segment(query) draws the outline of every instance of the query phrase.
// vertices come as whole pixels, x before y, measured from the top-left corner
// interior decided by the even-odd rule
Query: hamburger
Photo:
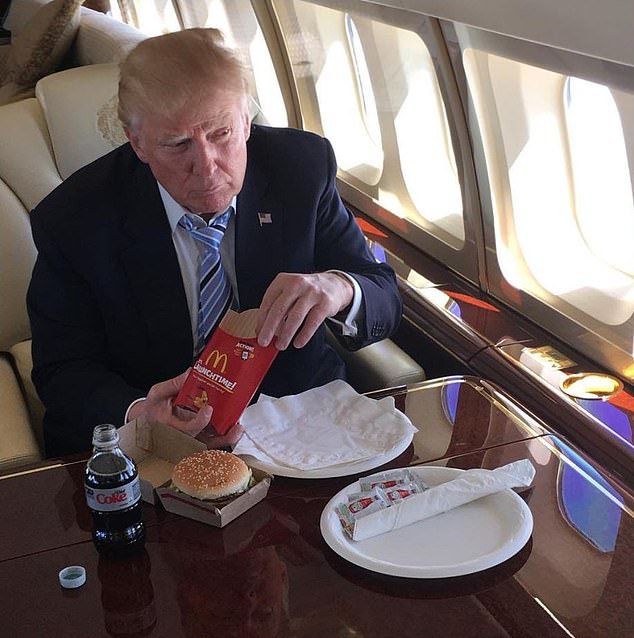
[[[248,488],[252,474],[250,469],[242,459],[231,453],[219,450],[205,450],[191,455],[184,458],[175,465],[172,475],[172,483],[174,487],[186,494],[195,498],[206,500],[216,500],[237,496]]]

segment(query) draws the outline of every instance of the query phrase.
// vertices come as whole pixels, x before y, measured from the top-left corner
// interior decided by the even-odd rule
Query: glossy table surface
[[[0,526],[0,601],[3,609],[0,636],[178,636],[417,637],[421,636],[618,638],[633,636],[634,499],[587,460],[485,383],[473,379],[452,378],[395,392],[396,402],[420,429],[411,448],[387,465],[393,467],[423,463],[466,469],[476,467],[493,468],[521,458],[530,458],[537,471],[533,486],[522,494],[534,517],[533,535],[524,549],[501,565],[467,576],[429,580],[401,578],[374,573],[347,562],[328,548],[319,531],[319,517],[328,500],[357,477],[313,480],[275,478],[265,499],[221,530],[171,514],[158,507],[144,505],[147,534],[146,550],[133,559],[110,561],[100,558],[90,540],[90,521],[82,486],[83,461],[0,477],[3,517]],[[73,563],[87,567],[87,584],[76,590],[62,590],[57,581],[58,570]]]

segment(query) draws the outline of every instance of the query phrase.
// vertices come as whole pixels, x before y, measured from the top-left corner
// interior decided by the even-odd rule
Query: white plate
[[[521,497],[511,490],[505,490],[488,496],[423,521],[359,542],[353,541],[345,534],[334,508],[346,499],[347,495],[359,490],[357,481],[342,490],[331,499],[322,512],[320,524],[322,534],[327,544],[339,555],[355,565],[383,574],[413,578],[439,578],[471,574],[497,565],[512,557],[524,547],[532,534],[533,522],[530,510]],[[438,466],[408,468],[430,485],[437,485],[457,477],[463,470]]]
[[[387,452],[367,460],[310,470],[301,470],[277,464],[274,460],[263,460],[248,454],[238,454],[250,466],[277,476],[293,478],[311,479],[332,478],[353,475],[374,469],[396,458],[408,448],[413,438],[413,433],[409,433],[398,445],[393,447]]]

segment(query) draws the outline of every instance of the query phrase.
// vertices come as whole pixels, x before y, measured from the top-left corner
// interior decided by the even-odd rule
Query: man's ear
[[[247,115],[245,122],[245,142],[249,139],[251,130],[251,118]]]
[[[243,112],[243,130],[245,142],[249,139],[251,130],[251,124],[252,122],[248,107],[246,107]]]
[[[138,157],[141,162],[146,163],[148,162],[138,135],[132,128],[128,127],[124,127],[124,131],[134,151]]]

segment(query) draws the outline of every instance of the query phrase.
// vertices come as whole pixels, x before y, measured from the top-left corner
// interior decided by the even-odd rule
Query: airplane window
[[[568,522],[575,529],[590,543],[600,551],[606,553],[614,551],[621,521],[621,514],[624,507],[623,499],[618,493],[591,464],[587,462],[559,437],[553,437],[553,442],[574,464],[561,460],[557,480],[557,500],[562,514]]]
[[[113,18],[122,22],[127,22],[122,14],[122,10],[120,6],[121,3],[117,0],[116,2],[112,1],[110,3],[110,14]]]
[[[634,308],[634,259],[631,248],[634,237],[634,209],[627,137],[619,114],[634,113],[634,95],[568,74],[557,63],[557,52],[550,53],[553,63],[551,71],[547,49],[540,49],[542,67],[470,46],[469,32],[463,28],[463,60],[477,120],[485,164],[480,179],[487,179],[491,200],[482,206],[492,218],[493,233],[488,237],[488,268],[490,291],[567,339],[573,338],[579,349],[621,374],[632,375]],[[542,303],[555,312],[546,312]],[[562,322],[562,315],[572,322]]]
[[[416,227],[416,232],[424,231],[454,250],[460,250],[465,244],[462,195],[445,107],[432,58],[425,42],[418,33],[362,15],[293,0],[276,0],[275,5],[291,60],[305,127],[329,138],[335,150],[342,180],[371,198],[392,215],[394,226],[411,239],[411,229],[403,230],[402,219]]]
[[[379,44],[383,75],[392,112],[392,125],[395,131],[399,162],[406,190],[415,210],[408,211],[407,217],[414,223],[424,228],[441,228],[452,238],[448,241],[457,248],[463,244],[465,237],[463,219],[462,197],[445,109],[431,55],[422,39],[413,32],[374,22],[373,27]],[[390,48],[397,53],[390,56]]]
[[[381,146],[381,139],[379,123],[377,115],[377,109],[369,71],[359,34],[355,24],[350,15],[345,16],[348,37],[350,42],[352,55],[352,60],[356,73],[358,86],[362,104],[364,122],[373,141],[377,146]]]
[[[621,119],[616,103],[609,88],[603,85],[573,77],[566,79],[565,108],[574,185],[576,216],[582,235],[594,254],[613,267],[629,275],[634,275],[634,252],[631,247],[634,240],[634,207],[631,178]]]
[[[358,35],[358,24],[352,27],[344,12],[302,2],[275,2],[280,12],[280,21],[290,57],[305,128],[326,136],[333,145],[340,169],[364,185],[375,186],[382,177],[384,156],[377,127],[373,125],[378,115],[370,112],[374,105],[373,89],[365,73],[365,47]]]

